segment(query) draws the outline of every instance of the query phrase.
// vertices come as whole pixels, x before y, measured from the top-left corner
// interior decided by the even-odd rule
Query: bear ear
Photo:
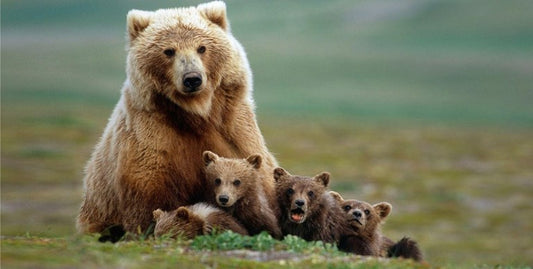
[[[390,203],[384,202],[380,202],[380,203],[373,205],[374,210],[376,211],[382,220],[386,218],[391,212],[392,209],[392,205]]]
[[[219,26],[226,31],[228,31],[229,26],[226,14],[226,6],[224,2],[220,1],[214,1],[212,2],[206,3],[198,5],[197,9],[205,18]]]
[[[153,14],[153,12],[138,10],[133,9],[128,12],[127,17],[127,29],[129,37],[130,42],[136,39],[143,30],[150,24]]]
[[[259,155],[251,155],[246,159],[248,163],[250,163],[255,169],[259,169],[261,167],[262,161],[262,157]]]
[[[179,207],[177,210],[176,218],[179,220],[187,220],[189,217],[189,210],[187,208],[183,207]]]
[[[275,168],[273,173],[275,181],[278,182],[280,182],[282,177],[291,175],[286,171],[286,170],[280,167],[276,168]]]
[[[330,175],[328,172],[322,172],[314,177],[314,180],[324,185],[324,187],[327,187],[329,183]]]
[[[204,151],[203,154],[203,158],[205,166],[207,166],[211,163],[217,160],[219,157],[218,155],[210,151]]]
[[[164,212],[160,209],[157,209],[153,211],[153,219],[157,221],[161,217]]]
[[[334,199],[338,204],[339,202],[339,204],[344,202],[344,200],[342,196],[337,192],[333,191],[329,191],[329,193]]]

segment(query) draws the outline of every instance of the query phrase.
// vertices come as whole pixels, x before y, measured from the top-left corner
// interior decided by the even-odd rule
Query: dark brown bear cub
[[[342,209],[345,223],[348,223],[351,227],[351,231],[342,235],[338,246],[340,250],[354,253],[360,255],[367,255],[385,257],[397,257],[410,258],[416,261],[422,261],[422,255],[416,242],[408,238],[404,238],[396,243],[381,234],[380,227],[386,217],[390,214],[392,207],[389,203],[383,202],[372,205],[366,202],[354,200],[344,200],[338,193],[331,191],[331,196],[337,200],[338,207]]]
[[[235,218],[241,222],[251,235],[257,234],[264,230],[268,231],[275,239],[281,239],[282,235],[281,231],[279,227],[276,214],[277,210],[277,203],[274,197],[267,197],[263,184],[269,179],[262,178],[260,170],[262,163],[262,157],[259,155],[252,155],[245,159],[235,159],[220,157],[214,153],[206,150],[203,155],[205,166],[205,173],[209,184],[213,186],[214,192],[212,195],[216,203],[223,209]]]
[[[276,181],[276,192],[281,212],[279,219],[280,226],[284,235],[290,234],[298,236],[308,241],[315,241],[320,240],[329,243],[338,243],[341,234],[346,233],[348,228],[340,209],[331,195],[326,191],[330,177],[329,173],[324,172],[312,178],[303,176],[291,175],[281,167],[274,170],[274,177]]]

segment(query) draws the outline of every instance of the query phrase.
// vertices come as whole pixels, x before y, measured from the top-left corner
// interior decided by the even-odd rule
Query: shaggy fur
[[[281,239],[282,235],[280,230],[275,212],[279,211],[275,197],[275,193],[271,192],[265,192],[267,182],[259,172],[262,162],[262,157],[259,155],[252,155],[245,159],[235,159],[223,158],[210,151],[206,151],[203,155],[205,164],[206,176],[209,185],[213,190],[212,201],[241,222],[247,229],[251,235],[257,234],[264,230],[268,231],[274,238]]]
[[[186,239],[192,239],[196,236],[209,234],[215,231],[220,231],[230,230],[243,235],[248,235],[246,229],[236,220],[230,215],[219,209],[204,203],[198,203],[191,206],[181,207],[175,210],[168,212],[158,209],[153,212],[153,216],[156,223],[154,233],[155,236],[169,235],[173,238],[180,236]]]
[[[373,205],[366,202],[354,200],[344,200],[339,193],[331,191],[330,194],[337,202],[338,207],[343,210],[344,221],[350,225],[352,230],[342,235],[339,245],[339,249],[343,251],[350,252],[360,255],[365,255],[385,257],[397,257],[410,258],[418,261],[422,261],[422,255],[415,241],[405,238],[396,243],[381,234],[380,228],[387,216],[391,213],[392,207],[389,203],[383,202]]]
[[[215,1],[195,7],[157,10],[153,12],[133,10],[128,13],[127,20],[128,37],[127,78],[122,89],[121,96],[100,139],[86,167],[83,199],[77,221],[78,231],[85,233],[100,232],[110,226],[120,226],[130,232],[144,231],[149,227],[154,209],[168,210],[206,200],[204,188],[204,167],[201,157],[204,150],[212,150],[225,157],[242,158],[258,152],[263,158],[262,172],[266,193],[274,190],[274,182],[270,171],[277,165],[274,157],[269,153],[256,122],[251,94],[252,88],[251,72],[243,48],[231,34],[224,2]],[[191,76],[197,79],[195,87],[188,87],[185,79]]]
[[[284,235],[290,234],[298,236],[308,241],[315,241],[320,240],[329,243],[338,243],[342,234],[346,233],[348,228],[340,210],[331,196],[326,192],[330,177],[329,173],[325,172],[318,175],[313,178],[309,177],[291,175],[281,167],[274,170],[274,177],[276,181],[276,194],[280,209],[279,223]]]

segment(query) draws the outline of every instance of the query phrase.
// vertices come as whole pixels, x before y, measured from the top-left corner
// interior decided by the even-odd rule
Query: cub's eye
[[[352,209],[353,208],[349,205],[346,205],[343,207],[345,211],[348,211]]]
[[[175,49],[165,49],[164,52],[164,54],[170,57],[174,56],[175,54]]]
[[[221,179],[220,178],[216,178],[215,181],[215,185],[218,186],[221,184]]]
[[[288,194],[286,195],[292,195],[294,192],[295,191],[291,188],[289,188],[286,193]]]
[[[197,51],[199,54],[203,54],[206,50],[206,47],[205,46],[202,46],[198,47]]]
[[[239,186],[241,183],[242,182],[238,179],[236,179],[235,181],[234,179],[233,185],[235,186]]]
[[[364,211],[365,215],[369,215],[370,213],[371,212],[367,209],[365,210]]]
[[[314,196],[314,192],[313,191],[309,191],[308,194],[309,197],[313,197]]]

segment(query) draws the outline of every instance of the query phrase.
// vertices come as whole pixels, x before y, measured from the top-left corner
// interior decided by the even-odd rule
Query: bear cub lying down
[[[396,243],[381,234],[380,229],[381,225],[392,210],[392,206],[386,202],[382,202],[372,205],[364,201],[352,200],[344,200],[340,194],[330,190],[330,195],[337,201],[338,207],[342,209],[345,223],[350,225],[351,229],[348,233],[343,234],[338,244],[339,249],[343,251],[350,252],[360,255],[367,255],[385,257],[398,257],[409,258],[418,261],[422,261],[422,255],[417,242],[405,237]]]
[[[186,239],[192,239],[197,236],[210,234],[214,231],[222,231],[229,230],[244,235],[248,235],[247,230],[231,216],[225,212],[217,208],[204,203],[198,203],[190,206],[183,206],[169,212],[158,209],[153,212],[154,219],[156,223],[154,230],[154,235],[157,236],[167,235],[173,238],[180,236]]]

